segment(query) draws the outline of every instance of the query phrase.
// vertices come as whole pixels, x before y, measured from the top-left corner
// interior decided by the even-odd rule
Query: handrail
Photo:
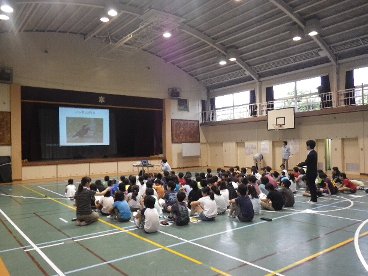
[[[351,89],[346,89],[337,91],[334,96],[334,92],[318,93],[313,93],[305,95],[300,95],[278,99],[273,101],[250,104],[238,105],[220,108],[213,110],[203,111],[201,118],[202,123],[207,122],[223,121],[255,117],[266,116],[267,114],[267,110],[291,107],[295,107],[295,112],[304,112],[344,106],[349,106],[368,105],[368,84],[363,84]]]

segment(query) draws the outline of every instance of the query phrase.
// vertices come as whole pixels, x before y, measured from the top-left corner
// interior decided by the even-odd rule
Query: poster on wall
[[[270,149],[269,148],[269,141],[265,140],[263,141],[261,141],[261,153],[264,154],[269,154]]]
[[[200,143],[199,121],[193,120],[182,120],[172,119],[171,121],[172,143]]]
[[[0,112],[0,145],[11,145],[11,125],[10,127],[11,119],[11,113],[9,112]]]
[[[252,156],[256,153],[257,145],[255,144],[247,144],[246,142],[245,147],[245,155],[252,155]]]

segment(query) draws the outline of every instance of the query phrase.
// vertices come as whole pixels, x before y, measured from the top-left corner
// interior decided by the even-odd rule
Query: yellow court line
[[[273,273],[266,274],[265,276],[273,276],[277,274],[275,273],[281,273],[291,269],[302,264],[318,257],[326,253],[328,253],[337,249],[355,240],[353,239],[355,238],[350,238],[342,242],[336,244],[328,248],[316,253],[298,261],[291,264],[273,272]],[[359,237],[363,237],[368,235],[368,231],[359,236]]]
[[[10,275],[9,271],[8,271],[6,266],[1,257],[0,258],[0,275],[5,276],[10,276]]]
[[[167,247],[161,244],[141,236],[135,233],[129,231],[125,229],[114,224],[113,224],[101,219],[98,219],[98,221],[106,225],[126,233],[138,239],[148,243],[152,245],[162,249],[170,253],[180,257],[184,259],[199,265],[203,265],[208,267],[213,271],[217,273],[226,276],[231,275],[214,267],[209,266],[198,260]],[[49,198],[49,199],[70,209],[75,210],[75,208],[63,203],[58,200],[51,198]],[[22,187],[42,196],[42,197],[46,197],[46,195],[39,192],[28,187],[24,186],[22,186]]]

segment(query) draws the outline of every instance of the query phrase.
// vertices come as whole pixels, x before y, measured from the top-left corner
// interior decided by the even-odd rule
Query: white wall
[[[193,78],[176,67],[148,53],[138,50],[126,50],[122,49],[112,51],[110,46],[93,39],[86,42],[81,36],[69,34],[39,33],[19,33],[15,34],[0,34],[0,64],[12,67],[14,71],[13,82],[22,85],[41,87],[125,95],[159,98],[168,98],[168,87],[179,87],[182,91],[182,97],[197,100],[206,97],[205,89]]]
[[[242,160],[239,166],[253,166],[252,155],[243,157],[239,154],[246,154],[239,147],[244,147],[243,141],[247,145],[253,144],[256,147],[255,152],[262,152],[262,143],[268,144],[268,153],[263,153],[266,164],[277,169],[281,159],[281,150],[273,149],[279,144],[274,142],[286,140],[290,142],[293,150],[292,157],[289,161],[289,169],[304,160],[306,155],[306,148],[305,144],[306,140],[310,139],[319,140],[318,149],[320,152],[320,163],[324,164],[324,149],[322,145],[324,139],[332,139],[332,166],[337,166],[344,170],[347,164],[359,164],[357,171],[351,171],[348,173],[368,173],[368,111],[360,111],[356,112],[302,117],[296,117],[295,129],[275,131],[267,131],[265,117],[263,121],[255,122],[231,123],[218,125],[206,126],[201,127],[203,135],[203,142],[209,145],[210,156],[216,154],[216,160],[210,158],[208,165],[215,167],[226,162],[228,158],[220,155],[219,149],[222,145],[223,148],[230,149],[238,145],[238,149],[235,158],[231,160],[232,166],[236,165],[233,160]],[[225,162],[217,162],[217,160],[224,160]],[[350,143],[345,141],[355,141]]]

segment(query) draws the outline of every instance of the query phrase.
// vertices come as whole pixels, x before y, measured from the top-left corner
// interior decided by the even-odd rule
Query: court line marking
[[[242,229],[248,227],[262,223],[267,223],[263,221],[237,228],[224,231],[222,233],[225,233],[230,231]],[[121,229],[122,233],[127,231],[123,229],[125,228],[121,228],[113,224],[111,224],[103,220],[99,219],[99,221],[103,223],[119,230]],[[59,201],[51,198],[49,199],[55,202],[74,210],[76,209]],[[303,213],[303,211],[299,212],[296,212],[288,214],[284,216],[281,216],[277,218],[274,218],[274,220],[280,218],[293,215],[296,214]],[[201,239],[206,238],[209,236],[213,236],[221,234],[221,233],[214,233],[216,234],[209,235],[192,240],[192,241]],[[325,205],[320,205],[312,209],[320,208],[328,206],[335,204],[335,202]],[[42,195],[42,194],[38,192],[24,186],[21,187],[23,187],[30,190],[34,192]],[[139,238],[147,239],[136,234]],[[342,199],[346,200],[345,198],[341,197]],[[135,233],[129,233],[128,231],[128,234],[133,234]],[[349,207],[345,207],[346,210]],[[154,243],[156,242],[152,241],[150,241]],[[167,249],[163,248],[161,248],[165,250]],[[211,266],[211,270],[213,270]],[[163,245],[158,244],[161,246]],[[165,248],[169,249],[168,247]],[[180,254],[182,253],[177,252]],[[338,199],[333,199],[336,200]],[[329,200],[324,200],[327,201]]]
[[[43,246],[39,246],[40,249],[47,248],[51,247],[66,244],[63,242],[59,242],[61,243],[52,244]],[[33,248],[28,249],[24,250],[24,252],[32,251],[36,249]]]
[[[83,271],[97,267],[116,262],[124,260],[151,253],[162,250],[161,248],[156,248],[158,249],[149,250],[120,258],[114,259],[101,263],[90,266],[88,266],[73,270],[64,273],[67,274]],[[210,237],[237,230],[242,229],[263,223],[268,223],[264,221],[259,221],[259,222],[227,230],[204,236],[190,240],[188,241],[194,241]],[[293,215],[302,213],[304,212],[296,212],[292,214],[289,214],[275,218],[273,218],[274,220]],[[186,244],[186,242],[181,242],[170,245],[168,245],[169,248],[181,245]],[[334,204],[336,202],[326,205],[327,206]],[[322,206],[318,206],[317,208],[324,207]]]
[[[367,263],[364,258],[361,252],[359,245],[359,235],[362,228],[368,223],[368,219],[366,220],[360,224],[356,231],[354,235],[354,246],[359,259],[362,264],[366,270],[367,271],[368,271],[368,267]]]
[[[354,240],[354,238],[350,238],[342,242],[336,244],[319,252],[318,252],[300,260],[293,263],[289,265],[275,271],[275,272],[280,273],[287,271],[293,268],[303,264],[316,258],[322,255],[333,251],[341,247],[346,245]],[[359,236],[359,237],[363,237],[368,235],[368,231]],[[267,276],[272,276],[277,274],[271,273],[264,275]]]
[[[274,272],[275,271],[260,266],[244,260],[230,255],[226,253],[222,252],[219,251],[209,247],[196,243],[188,240],[169,233],[162,231],[158,231],[161,233],[166,235],[177,239],[182,241],[199,247],[210,251],[221,255],[226,257],[240,262],[257,268],[264,271],[272,273],[274,273],[279,276],[283,276],[282,274]]]
[[[49,189],[45,188],[41,186],[36,186],[39,188],[54,194],[58,195],[62,197],[64,197],[64,199],[70,199],[66,197],[65,196],[65,195],[58,193]]]
[[[0,196],[3,196],[15,198],[30,199],[44,200],[49,198],[46,197],[33,197],[23,196],[13,195],[9,195],[1,193]],[[66,199],[64,198],[57,198],[60,199]]]
[[[145,242],[162,249],[172,254],[199,265],[204,265],[202,266],[209,267],[213,271],[212,267],[207,265],[200,261],[189,256],[167,247],[161,244],[132,232],[130,232],[127,230],[123,228],[113,224],[101,219],[98,219],[98,221],[106,225],[119,230],[140,240]],[[65,206],[70,209],[75,210],[75,208],[68,205],[57,200],[50,198],[50,200],[54,201],[54,202],[62,205]],[[22,186],[22,187],[31,191],[38,194],[43,195],[43,194],[30,188],[23,185]],[[215,268],[217,273],[220,273],[221,270]],[[229,275],[224,272],[223,276],[224,275]]]
[[[59,218],[59,220],[64,221],[62,222],[68,223],[68,221],[62,218]]]
[[[111,229],[109,230],[101,231],[99,232],[86,234],[72,237],[55,240],[39,243],[35,244],[38,246],[47,245],[47,244],[51,244],[63,241],[73,241],[79,238],[88,237],[91,239],[96,238],[98,238],[102,236],[104,236],[99,234],[111,232],[114,233],[123,233],[120,231],[115,229]],[[13,248],[8,249],[0,250],[0,253],[5,253],[10,251],[21,250],[25,250],[31,246],[28,245],[26,246],[25,246]],[[136,226],[133,225],[128,227],[125,229],[133,230],[137,229]]]
[[[6,266],[1,257],[0,258],[0,275],[5,276],[10,276],[10,274]]]
[[[33,241],[16,225],[5,213],[1,208],[0,211],[0,212],[6,219],[18,232],[37,252],[52,268],[57,274],[61,276],[64,275],[62,271],[49,259],[47,255],[43,253],[37,245],[33,243]]]
[[[311,212],[311,214],[316,214],[318,215],[330,217],[343,219],[355,221],[359,221],[361,222],[364,221],[360,219],[356,219],[344,217],[331,215],[326,214],[318,212]]]

